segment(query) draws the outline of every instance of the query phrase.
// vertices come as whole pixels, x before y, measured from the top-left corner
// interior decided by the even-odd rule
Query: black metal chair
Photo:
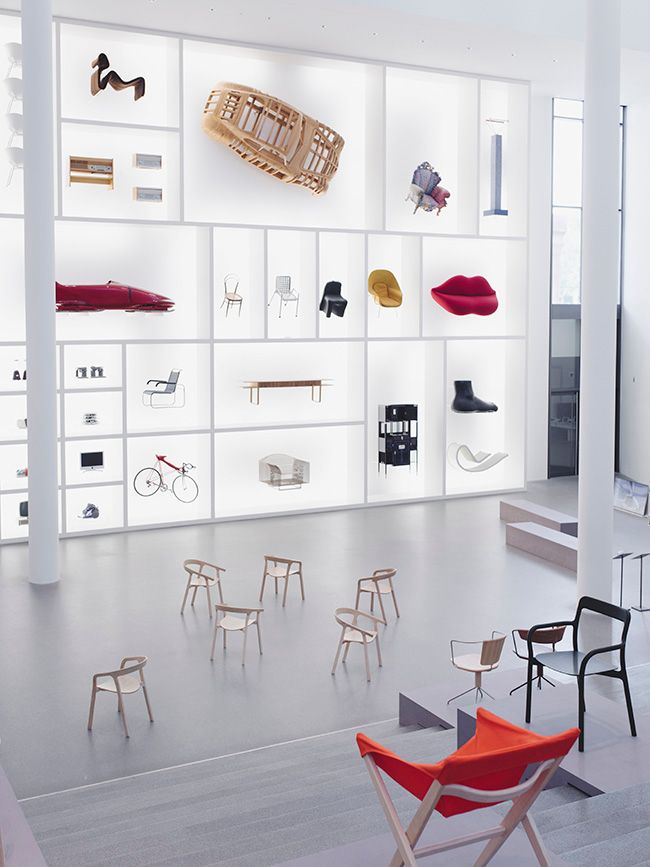
[[[332,313],[339,317],[343,317],[348,301],[341,296],[341,283],[337,281],[328,281],[325,286],[319,309],[326,314],[326,318],[330,318]]]
[[[531,723],[532,688],[535,666],[549,669],[577,679],[579,700],[578,704],[579,752],[584,751],[584,717],[585,711],[584,682],[586,676],[599,675],[620,679],[623,683],[631,735],[637,735],[625,661],[626,642],[631,618],[630,611],[605,601],[585,596],[579,600],[575,618],[571,621],[563,621],[536,625],[529,630],[527,639],[528,651],[528,669],[526,697],[526,722]],[[579,650],[579,631],[581,615],[585,610],[623,623],[620,641],[613,645],[593,649],[585,653]],[[573,628],[573,650],[534,654],[535,632],[564,626]],[[597,659],[598,655],[619,652],[619,665]]]

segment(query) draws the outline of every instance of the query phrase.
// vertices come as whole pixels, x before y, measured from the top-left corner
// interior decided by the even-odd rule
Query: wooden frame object
[[[285,607],[289,582],[289,578],[293,575],[297,575],[299,579],[301,596],[303,602],[305,598],[302,568],[302,561],[270,555],[264,555],[264,567],[259,598],[260,603],[262,602],[267,578],[273,578],[275,586],[275,595],[278,595],[278,580],[284,580],[285,584],[282,602],[282,607]]]
[[[102,185],[114,190],[114,162],[112,158],[102,158],[69,156],[69,185],[76,183]]]
[[[96,697],[98,692],[111,692],[117,694],[118,711],[121,715],[125,736],[130,737],[127,725],[123,701],[123,695],[133,693],[142,689],[150,722],[154,722],[145,682],[143,670],[148,660],[146,656],[134,656],[121,659],[119,670],[97,673],[93,675],[91,698],[88,722],[88,731],[92,730]]]
[[[187,572],[188,577],[180,613],[183,614],[189,593],[193,591],[191,603],[193,608],[198,589],[205,588],[210,619],[212,619],[212,603],[210,589],[216,586],[220,602],[224,603],[220,577],[226,570],[222,567],[197,559],[186,559],[183,563],[183,568]]]
[[[317,195],[324,193],[337,170],[344,139],[330,127],[301,112],[284,101],[247,86],[229,82],[219,82],[210,94],[203,109],[203,128],[211,138],[224,144],[247,162],[284,183],[305,187]]]
[[[462,641],[454,640],[450,642],[452,664],[455,668],[473,673],[475,682],[473,687],[454,696],[447,701],[447,705],[472,691],[476,691],[476,700],[485,696],[494,698],[482,688],[482,673],[492,671],[498,667],[504,644],[506,635],[497,631],[493,631],[490,639],[479,641]],[[455,646],[472,647],[480,647],[479,652],[465,653],[457,656]]]
[[[355,603],[355,608],[359,609],[361,597],[362,593],[370,593],[370,612],[374,613],[375,596],[377,597],[383,621],[386,625],[387,619],[382,598],[383,595],[391,594],[396,615],[399,619],[400,614],[396,597],[393,585],[393,579],[397,572],[395,568],[381,569],[375,570],[371,576],[359,578],[357,584],[357,591]]]
[[[479,747],[478,735],[452,755],[435,765],[417,765],[409,763],[359,734],[357,742],[397,847],[389,867],[417,867],[418,859],[485,841],[485,846],[474,863],[474,867],[486,867],[520,824],[527,836],[540,867],[550,867],[551,860],[529,811],[537,798],[552,778],[577,737],[576,729],[557,735],[544,737],[512,725],[479,708],[476,728],[488,717],[496,724],[512,729],[503,738],[503,748]],[[507,802],[513,803],[496,826],[417,848],[417,844],[434,811],[440,812],[444,817]],[[379,768],[417,797],[420,803],[408,827],[404,828]],[[506,787],[488,788],[491,779],[519,777],[536,758],[540,765],[526,781]],[[504,770],[495,770],[499,763]],[[459,805],[457,799],[467,803]]]
[[[257,630],[259,653],[263,655],[260,626],[261,613],[265,611],[263,607],[241,607],[229,605],[222,602],[215,605],[216,616],[211,649],[210,661],[214,661],[214,657],[218,628],[223,629],[223,647],[225,652],[227,645],[227,632],[243,632],[242,667],[245,663],[248,628],[254,626]],[[235,615],[245,615],[243,619]],[[223,615],[219,620],[219,613]]]
[[[341,632],[331,673],[335,675],[341,651],[345,644],[345,649],[342,660],[345,664],[351,644],[356,643],[363,646],[367,682],[371,681],[368,651],[368,645],[375,641],[379,668],[383,665],[377,628],[371,629],[360,625],[358,620],[367,620],[376,626],[385,623],[382,619],[366,612],[351,608],[344,607],[335,610],[335,620],[341,627]]]
[[[249,390],[249,402],[255,405],[259,405],[260,401],[260,390],[271,388],[290,388],[311,387],[311,400],[319,404],[322,400],[322,388],[331,384],[330,381],[323,379],[315,379],[313,380],[297,380],[275,381],[247,381],[243,387]]]

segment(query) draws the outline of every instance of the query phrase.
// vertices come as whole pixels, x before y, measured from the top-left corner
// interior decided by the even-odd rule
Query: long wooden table
[[[322,388],[330,384],[328,380],[320,379],[308,379],[310,380],[258,381],[247,381],[243,387],[249,390],[249,402],[255,405],[259,405],[260,401],[260,390],[272,388],[296,388],[307,387],[311,388],[311,398],[313,402],[320,403],[322,399]]]

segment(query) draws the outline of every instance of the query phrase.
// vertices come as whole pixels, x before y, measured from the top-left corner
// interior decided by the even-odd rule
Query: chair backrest
[[[247,620],[251,615],[263,612],[263,607],[247,607],[235,606],[224,603],[217,603],[215,606],[216,611],[225,614],[243,614],[247,616]]]
[[[221,573],[226,571],[225,568],[197,559],[186,559],[183,563],[183,567],[189,575],[196,575],[205,578],[210,581],[220,581],[220,577]]]
[[[506,637],[504,634],[493,632],[491,639],[483,640],[481,648],[481,654],[480,661],[481,665],[490,666],[494,666],[499,662]]]
[[[10,132],[22,135],[23,131],[23,118],[22,114],[12,112],[6,114],[5,117]]]
[[[362,757],[370,755],[376,765],[397,783],[421,801],[436,780],[443,786],[458,784],[485,791],[497,791],[517,785],[529,764],[561,759],[566,755],[580,734],[576,727],[556,735],[544,736],[517,726],[478,706],[477,710],[475,735],[455,752],[435,765],[408,762],[362,734],[357,734],[357,743]],[[482,803],[458,797],[443,796],[435,806],[444,817],[490,806],[490,802]]]
[[[337,281],[330,281],[325,284],[324,290],[324,297],[340,297],[341,295],[342,286],[341,282]]]
[[[21,78],[13,77],[9,77],[4,80],[5,88],[10,97],[17,100],[22,100],[23,96],[23,83]]]
[[[4,149],[10,164],[15,168],[22,168],[23,164],[23,148],[19,147],[8,147]]]
[[[385,568],[383,569],[374,570],[372,578],[377,580],[387,579],[391,579],[395,576],[397,572],[397,568]]]
[[[574,643],[574,649],[578,649],[579,645],[579,630],[580,622],[583,612],[587,612],[603,616],[610,619],[621,622],[623,625],[619,643],[625,646],[628,632],[631,620],[631,612],[627,609],[621,607],[609,602],[592,597],[584,596],[579,600],[574,623],[575,625],[573,637]]]
[[[370,613],[356,609],[345,607],[335,609],[335,620],[340,626],[355,629],[366,635],[371,635],[375,630],[376,625],[385,622],[380,618],[376,617]],[[371,626],[359,624],[359,619],[370,621]]]
[[[553,627],[546,629],[536,631],[534,635],[534,643],[541,644],[555,645],[561,641],[566,630],[565,626]],[[522,641],[526,641],[530,630],[528,629],[520,629],[515,630]]]
[[[230,273],[225,275],[224,280],[224,293],[236,293],[238,289],[239,285],[239,275],[235,273]]]
[[[275,287],[277,292],[282,295],[291,292],[291,277],[287,275],[283,275],[279,276],[276,276]]]
[[[171,393],[175,392],[178,381],[180,376],[181,370],[179,369],[173,369],[170,373],[165,389],[165,393]]]

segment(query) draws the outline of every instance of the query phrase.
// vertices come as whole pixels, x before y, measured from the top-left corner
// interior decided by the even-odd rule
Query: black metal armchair
[[[330,318],[332,313],[339,317],[343,317],[347,306],[348,301],[341,296],[341,283],[337,281],[329,281],[325,285],[319,309],[326,314],[326,318]]]
[[[630,611],[605,601],[584,596],[579,601],[575,617],[572,621],[563,621],[536,625],[529,630],[527,638],[528,652],[528,667],[526,697],[526,722],[530,724],[531,718],[532,688],[535,668],[546,668],[578,679],[578,700],[579,752],[584,751],[584,717],[586,709],[584,691],[585,676],[598,675],[620,679],[623,684],[631,735],[636,737],[636,728],[626,667],[625,654],[627,636],[631,618]],[[592,612],[623,623],[620,642],[605,647],[595,648],[585,653],[579,650],[579,629],[583,611]],[[573,651],[558,651],[535,654],[533,647],[536,632],[561,627],[571,627],[573,631]],[[619,653],[618,665],[612,662],[599,659],[598,656],[611,653]]]

